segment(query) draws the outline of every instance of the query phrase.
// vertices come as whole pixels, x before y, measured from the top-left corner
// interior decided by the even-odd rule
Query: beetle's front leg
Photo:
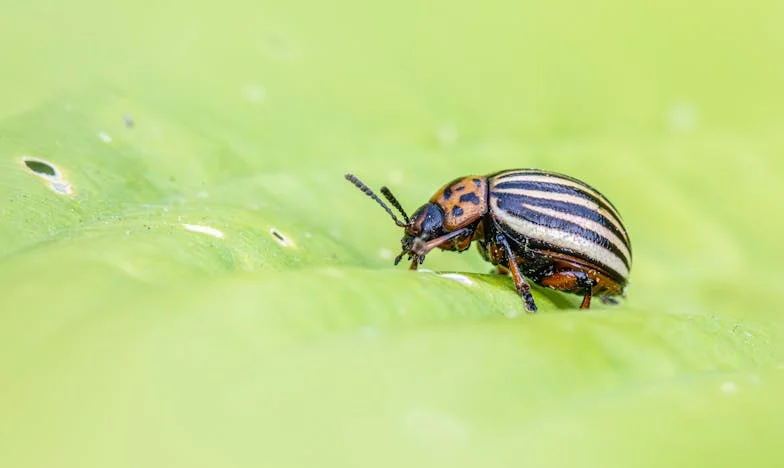
[[[522,274],[516,261],[516,257],[510,247],[506,237],[502,234],[498,233],[496,236],[496,243],[502,245],[506,254],[506,258],[509,270],[511,272],[517,292],[520,294],[525,303],[525,307],[528,312],[534,313],[538,310],[531,292],[530,286]]]
[[[432,249],[446,245],[457,245],[455,244],[447,244],[447,242],[452,240],[461,236],[468,236],[468,244],[470,244],[470,236],[471,230],[468,228],[462,228],[431,240],[426,241],[421,238],[415,238],[410,249],[406,251],[404,246],[404,251],[399,258],[403,255],[407,253],[412,261],[409,270],[416,270],[418,266],[424,262],[425,257]],[[396,265],[399,260],[396,258]],[[446,250],[454,250],[452,249],[446,248]]]

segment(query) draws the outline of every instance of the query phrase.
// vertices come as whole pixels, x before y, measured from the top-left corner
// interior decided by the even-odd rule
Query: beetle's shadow
[[[566,293],[539,286],[533,283],[529,283],[532,289],[540,300],[542,297],[556,308],[560,310],[574,310],[578,308],[578,304],[571,302]],[[475,274],[474,277],[487,285],[504,292],[510,291],[519,299],[522,307],[524,306],[519,294],[516,291],[511,276],[492,273],[488,274]]]

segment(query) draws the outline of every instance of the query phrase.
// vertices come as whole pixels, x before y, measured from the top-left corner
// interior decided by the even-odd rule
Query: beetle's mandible
[[[562,174],[536,169],[503,170],[489,175],[459,177],[446,184],[410,217],[387,187],[381,187],[381,193],[402,216],[402,221],[371,189],[352,174],[344,177],[381,205],[404,232],[401,242],[403,251],[394,259],[396,266],[405,255],[411,262],[410,269],[416,269],[433,248],[463,252],[476,240],[480,254],[505,274],[510,273],[528,312],[535,312],[537,308],[526,278],[542,286],[583,296],[580,308],[589,308],[592,296],[596,296],[606,303],[617,303],[617,297],[624,297],[632,260],[631,243],[618,210],[598,191],[582,181]]]

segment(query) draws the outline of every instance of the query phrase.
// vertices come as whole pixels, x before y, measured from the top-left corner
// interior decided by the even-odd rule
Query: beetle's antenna
[[[382,186],[380,190],[381,192],[388,201],[400,212],[404,219],[407,224],[410,222],[409,218],[405,211],[399,202],[389,189],[385,186]]]
[[[349,174],[345,174],[345,178],[359,189],[368,196],[374,200],[383,207],[392,218],[396,224],[400,227],[406,227],[408,223],[404,223],[398,219],[390,208],[365,184],[352,174],[348,173]]]

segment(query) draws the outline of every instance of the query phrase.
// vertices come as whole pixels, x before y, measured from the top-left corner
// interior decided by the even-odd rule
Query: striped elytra
[[[365,185],[352,175],[347,174],[346,178],[379,203],[405,231],[401,240],[402,252],[395,260],[395,265],[407,254],[413,270],[422,262],[432,248],[462,252],[476,241],[480,254],[504,273],[510,273],[528,311],[537,309],[526,278],[541,286],[584,296],[580,308],[590,308],[591,296],[596,296],[606,303],[616,303],[616,297],[624,296],[632,261],[631,243],[620,214],[613,204],[596,189],[573,177],[537,169],[517,169],[502,171],[483,176],[468,176],[457,178],[443,186],[409,218],[390,190],[382,186],[381,193],[401,214],[404,221],[399,220],[388,206]]]
[[[524,237],[534,241],[541,248],[552,250],[566,250],[577,257],[602,267],[620,281],[627,281],[631,264],[631,248],[627,232],[623,225],[621,217],[616,208],[599,192],[581,181],[563,175],[534,170],[516,170],[498,173],[490,177],[490,211],[509,235]]]

